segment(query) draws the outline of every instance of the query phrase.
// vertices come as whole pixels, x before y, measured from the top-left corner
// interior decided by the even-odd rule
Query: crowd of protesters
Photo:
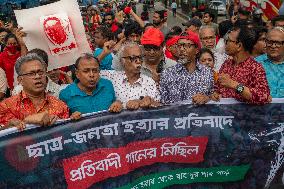
[[[201,13],[194,10],[191,19],[183,24],[184,28],[177,26],[168,29],[167,22],[168,10],[155,10],[150,21],[147,6],[144,6],[141,16],[136,14],[134,3],[106,2],[100,7],[92,5],[82,10],[82,16],[87,38],[93,53],[80,56],[72,66],[47,71],[48,63],[48,57],[46,52],[37,48],[28,50],[23,39],[26,35],[21,28],[17,28],[13,22],[9,23],[0,22],[0,124],[2,129],[16,127],[20,130],[24,130],[27,124],[51,125],[59,119],[70,118],[76,120],[80,119],[82,114],[106,110],[116,113],[120,112],[124,109],[132,110],[153,108],[167,104],[173,104],[191,99],[194,104],[205,104],[211,100],[218,101],[222,98],[233,98],[239,101],[255,105],[261,105],[272,102],[272,98],[284,98],[284,16],[278,16],[266,22],[262,20],[261,12],[252,14],[242,8],[239,1],[235,0],[228,9],[229,19],[218,24],[214,22],[214,14],[206,10]],[[176,6],[172,6],[174,16]]]

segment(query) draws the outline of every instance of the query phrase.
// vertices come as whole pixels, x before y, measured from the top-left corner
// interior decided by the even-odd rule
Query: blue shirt
[[[75,82],[66,87],[65,89],[60,92],[59,98],[67,104],[71,112],[72,113],[76,111],[78,111],[82,113],[87,113],[96,112],[104,110],[108,110],[111,105],[115,100],[115,96],[114,89],[112,84],[109,80],[101,78],[100,79],[97,85],[95,90],[94,90],[92,95],[88,95],[77,86],[78,82]]]
[[[108,54],[108,55],[104,57],[100,63],[100,69],[103,70],[113,70],[112,68],[112,64],[113,58],[111,54]],[[94,54],[95,58],[96,57],[102,53],[103,49],[100,48],[96,48]]]
[[[279,64],[275,64],[268,58],[267,54],[263,54],[265,55],[261,55],[255,58],[256,61],[262,64],[263,68],[265,69],[266,75],[267,80],[270,88],[270,91],[272,98],[284,98],[284,62],[283,62]]]

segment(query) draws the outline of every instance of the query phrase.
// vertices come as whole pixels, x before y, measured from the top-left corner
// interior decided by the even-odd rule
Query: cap
[[[201,27],[202,24],[200,20],[198,19],[194,19],[196,18],[192,19],[186,22],[182,23],[183,26],[190,27],[192,25],[197,27]]]
[[[141,44],[144,45],[154,45],[159,46],[163,43],[164,39],[164,35],[163,34],[159,29],[154,28],[151,28],[147,29],[144,33],[141,38]]]

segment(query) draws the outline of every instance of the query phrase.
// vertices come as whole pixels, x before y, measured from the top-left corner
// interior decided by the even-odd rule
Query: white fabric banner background
[[[61,1],[46,5],[38,7],[27,9],[19,10],[15,10],[16,18],[19,26],[23,27],[23,31],[27,33],[27,35],[24,39],[28,50],[39,48],[44,50],[48,53],[49,59],[49,63],[48,70],[50,70],[74,64],[77,58],[83,53],[92,53],[86,38],[83,22],[77,1],[78,0],[61,0]],[[67,14],[69,19],[74,36],[76,41],[77,47],[76,49],[73,49],[69,52],[62,54],[52,55],[48,43],[48,39],[44,31],[44,27],[40,25],[40,18],[51,15],[60,14],[60,13]]]

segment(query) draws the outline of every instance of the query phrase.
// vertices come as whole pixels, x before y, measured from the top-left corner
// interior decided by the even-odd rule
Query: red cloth
[[[113,23],[111,27],[112,34],[113,33],[115,33],[118,29],[119,28],[117,24],[115,23]]]
[[[34,114],[46,111],[51,115],[55,115],[62,119],[68,118],[69,116],[69,110],[66,104],[62,101],[58,99],[57,98],[47,94],[46,95],[45,99],[38,110],[35,108],[32,102],[25,93],[23,91],[19,94],[11,97],[4,100],[0,103],[0,124],[5,125],[12,119],[17,119],[22,120],[28,116]]]
[[[14,68],[16,61],[20,56],[20,52],[17,52],[17,53],[13,55],[9,55],[7,50],[6,49],[1,53],[0,54],[0,67],[5,71],[9,88],[12,90],[13,89],[14,77]]]
[[[270,94],[270,90],[268,84],[265,71],[261,64],[258,63],[251,57],[243,62],[235,65],[232,59],[227,59],[219,71],[219,75],[223,73],[225,74],[229,74],[231,78],[236,81],[249,88],[253,98],[249,101],[247,101],[239,94],[233,89],[226,88],[220,85],[219,82],[215,83],[215,89],[218,93],[222,95],[222,98],[234,98],[240,101],[244,101],[251,104],[263,104],[268,103],[268,98]]]
[[[179,40],[180,39],[187,39],[191,41],[196,45],[197,45],[199,49],[201,48],[201,44],[200,39],[198,35],[198,34],[195,33],[189,30],[187,31],[188,35],[186,36],[180,36]]]
[[[141,44],[144,45],[150,45],[161,46],[161,44],[162,44],[164,40],[164,36],[162,32],[158,29],[154,28],[150,28],[148,29],[144,32],[144,33],[141,38]]]

